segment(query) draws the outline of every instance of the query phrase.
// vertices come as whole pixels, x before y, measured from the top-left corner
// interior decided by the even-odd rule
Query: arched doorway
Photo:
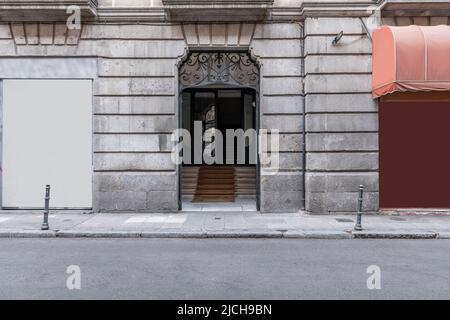
[[[179,170],[179,202],[180,210],[197,210],[210,203],[231,204],[230,208],[237,208],[243,210],[259,210],[259,164],[258,157],[259,99],[260,74],[258,64],[247,51],[191,51],[181,63],[179,71],[179,125],[190,137],[183,137],[183,160]]]

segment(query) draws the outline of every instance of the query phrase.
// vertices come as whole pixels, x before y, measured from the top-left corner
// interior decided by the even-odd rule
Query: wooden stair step
[[[217,179],[213,178],[199,178],[198,182],[196,183],[201,184],[206,184],[211,183],[215,184],[226,183],[234,183],[234,179],[232,178],[228,179],[218,178]]]
[[[215,195],[211,197],[201,196],[203,197],[197,197],[195,196],[192,201],[193,202],[234,202],[235,200],[235,196],[226,197],[222,196],[220,197]]]
[[[220,175],[229,176],[233,176],[235,175],[234,172],[201,172],[200,171],[199,176],[211,176]]]
[[[233,167],[201,167],[198,173],[197,186],[196,193],[195,191],[193,202],[234,202],[235,198],[235,191],[234,184],[235,172]]]
[[[197,189],[200,190],[235,190],[235,186],[233,185],[228,185],[218,184],[216,185],[201,185],[197,186]]]
[[[192,202],[234,202],[237,196],[250,199],[254,199],[256,195],[256,167],[238,166],[192,166],[192,167],[182,167],[182,186],[183,194],[192,195]]]
[[[196,193],[196,195],[233,195],[235,194],[235,191],[233,190],[203,190],[199,191],[197,188]]]

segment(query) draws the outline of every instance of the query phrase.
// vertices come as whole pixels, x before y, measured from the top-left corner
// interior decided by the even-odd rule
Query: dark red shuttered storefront
[[[372,91],[374,98],[379,98],[379,158],[380,208],[385,209],[407,208],[450,209],[450,31],[450,27],[442,25],[429,27],[416,26],[396,27],[382,26],[373,33],[373,52]]]
[[[381,101],[379,105],[379,144],[380,152],[379,156],[380,176],[380,207],[385,209],[390,208],[450,208],[450,93],[448,101],[425,101],[416,96],[413,101],[409,100],[399,100]]]

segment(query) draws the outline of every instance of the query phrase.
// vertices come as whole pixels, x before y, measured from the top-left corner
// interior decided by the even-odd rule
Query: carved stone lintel
[[[249,23],[227,23],[217,24],[211,23],[213,24],[182,24],[183,32],[187,45],[191,48],[220,47],[225,47],[229,48],[229,51],[233,51],[233,48],[249,48],[255,29],[255,24]]]

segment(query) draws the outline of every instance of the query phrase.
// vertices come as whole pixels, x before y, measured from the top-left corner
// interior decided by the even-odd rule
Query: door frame
[[[242,107],[243,105],[244,93],[251,93],[255,104],[255,109],[253,116],[254,128],[257,133],[256,141],[257,145],[256,168],[256,208],[258,212],[260,209],[260,169],[260,158],[259,151],[260,147],[259,134],[260,126],[259,103],[259,95],[255,90],[250,88],[234,87],[212,88],[203,87],[201,88],[191,88],[181,91],[180,91],[178,99],[179,103],[178,118],[178,128],[182,128],[183,116],[183,103],[182,94],[188,90],[192,93],[190,98],[191,108],[191,119],[194,112],[194,108],[195,92],[214,92],[214,99],[216,108],[216,116],[219,116],[218,91],[223,90],[237,90],[241,91]],[[183,165],[181,162],[178,166],[178,205],[179,211],[182,211],[182,169]],[[242,123],[244,108],[242,108],[241,115],[241,125]],[[192,135],[190,139],[195,139]],[[215,121],[219,121],[218,117]]]
[[[249,89],[253,90],[255,105],[254,122],[254,126],[257,133],[256,182],[256,207],[257,211],[260,211],[261,203],[261,177],[260,144],[259,134],[261,126],[260,105],[260,86],[261,82],[260,65],[256,58],[252,54],[249,50],[244,48],[240,49],[238,48],[230,50],[227,48],[210,48],[203,50],[191,50],[187,49],[185,54],[178,64],[178,79],[177,83],[178,87],[178,120],[177,128],[182,128],[183,110],[183,102],[182,95],[185,90],[190,89],[211,89],[214,87],[218,89]],[[181,71],[184,64],[189,62],[190,53],[215,53],[232,53],[247,54],[254,67],[258,70],[257,81],[257,85],[254,87],[244,84],[240,85],[235,83],[231,84],[224,84],[222,83],[218,85],[214,82],[208,83],[203,83],[198,85],[184,86],[181,83]],[[177,168],[178,210],[182,212],[182,163],[178,163]]]

